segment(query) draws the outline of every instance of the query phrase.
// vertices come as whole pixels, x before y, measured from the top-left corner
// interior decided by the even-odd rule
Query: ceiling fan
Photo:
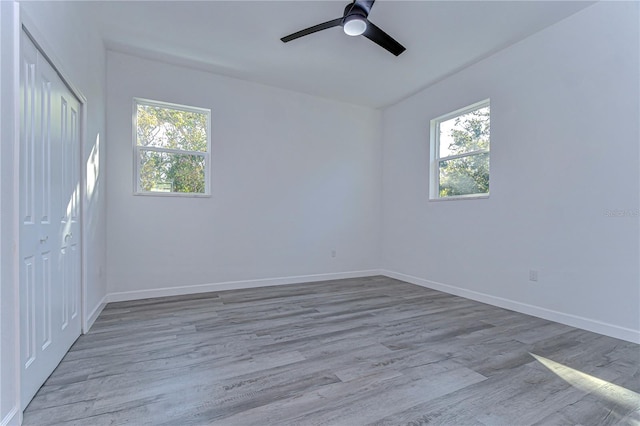
[[[407,50],[402,45],[382,30],[367,19],[375,0],[355,0],[345,7],[343,16],[302,30],[281,38],[282,41],[286,43],[301,37],[323,30],[338,26],[342,26],[344,31],[347,35],[354,36],[362,35],[385,49],[396,56]]]

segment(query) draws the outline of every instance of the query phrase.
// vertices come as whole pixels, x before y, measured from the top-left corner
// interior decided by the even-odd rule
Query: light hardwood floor
[[[495,425],[640,425],[640,349],[638,345],[382,277],[373,277],[162,298],[108,304],[89,333],[80,337],[25,411],[24,425],[72,424],[77,425],[394,425],[398,424]]]

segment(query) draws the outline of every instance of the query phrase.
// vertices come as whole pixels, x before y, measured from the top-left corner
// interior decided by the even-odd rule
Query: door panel
[[[22,262],[20,281],[21,316],[22,408],[26,406],[80,334],[80,298],[79,197],[80,160],[79,155],[79,118],[80,104],[62,81],[56,72],[23,32],[21,43],[21,77],[20,218],[20,255]]]

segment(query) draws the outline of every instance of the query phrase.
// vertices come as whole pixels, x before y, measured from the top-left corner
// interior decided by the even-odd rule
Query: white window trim
[[[479,194],[471,194],[439,197],[440,183],[439,162],[445,160],[451,160],[464,157],[488,153],[490,154],[490,150],[479,150],[443,157],[439,157],[440,143],[440,123],[472,111],[485,107],[490,106],[490,99],[483,100],[435,118],[430,121],[430,178],[429,201],[447,201],[477,199],[484,199],[489,198],[490,192]]]
[[[134,195],[147,196],[174,197],[179,197],[202,198],[211,197],[211,110],[209,109],[146,99],[142,98],[133,98],[132,128],[133,156],[133,181]],[[144,147],[137,145],[137,105],[152,106],[171,109],[188,112],[193,112],[206,115],[207,147],[207,152],[182,150],[157,147]],[[145,191],[140,188],[139,168],[140,154],[141,150],[159,152],[163,152],[188,155],[198,155],[204,157],[205,161],[205,193],[199,193],[164,192],[154,191]]]

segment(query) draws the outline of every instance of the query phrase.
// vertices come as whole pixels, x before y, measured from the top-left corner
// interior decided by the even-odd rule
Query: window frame
[[[136,97],[133,100],[132,128],[133,156],[134,167],[133,172],[133,195],[169,197],[191,197],[196,198],[211,197],[211,110],[206,108],[197,107]],[[148,106],[202,114],[206,115],[206,126],[207,152],[195,151],[156,147],[147,147],[138,145],[137,140],[137,117],[138,105]],[[146,191],[141,188],[140,169],[140,160],[142,151],[186,155],[195,155],[203,157],[205,164],[204,173],[205,189],[203,193],[189,192],[176,192]]]
[[[479,155],[488,154],[490,162],[491,141],[487,150],[478,150],[442,157],[440,157],[440,125],[441,123],[485,107],[491,107],[490,102],[490,98],[480,101],[432,119],[430,122],[430,176],[429,201],[449,201],[458,200],[481,199],[489,198],[491,192],[470,194],[446,196],[440,196],[440,162]],[[491,121],[491,112],[488,117]]]

